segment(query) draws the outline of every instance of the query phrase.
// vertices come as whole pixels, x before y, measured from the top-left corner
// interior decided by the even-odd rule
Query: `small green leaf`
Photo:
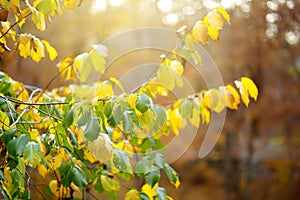
[[[63,121],[63,126],[66,128],[70,126],[73,122],[74,118],[74,110],[72,109],[73,110],[69,110],[66,114]]]
[[[159,187],[158,187],[156,191],[156,196],[155,200],[166,200],[167,198],[166,192],[165,188]]]
[[[10,141],[7,145],[8,154],[13,158],[14,158],[18,155],[24,151],[25,146],[28,142],[29,136],[27,134],[23,134],[17,138],[14,139]]]
[[[98,118],[97,117],[93,117],[87,125],[85,129],[84,134],[87,140],[93,141],[94,140],[98,138],[100,131],[100,123]]]
[[[13,138],[15,135],[17,131],[17,129],[10,129],[6,131],[5,131],[2,136],[2,139],[3,143],[7,145]]]
[[[29,165],[34,167],[38,164],[40,164],[42,156],[43,156],[41,151],[40,146],[38,143],[32,142],[30,142],[26,144],[23,154],[25,161],[26,161],[30,164]]]
[[[160,179],[160,171],[155,167],[153,167],[151,172],[147,173],[145,179],[146,177],[146,181],[151,187],[155,187],[154,186]]]
[[[77,125],[79,126],[83,126],[87,124],[90,120],[91,118],[91,114],[89,108],[88,111],[87,109],[78,121],[77,120]]]
[[[88,184],[86,179],[82,172],[83,171],[79,168],[80,167],[76,165],[72,170],[73,183],[77,186],[81,188],[83,188],[87,186],[87,184]]]
[[[104,113],[107,118],[109,118],[111,116],[114,104],[114,102],[113,101],[110,101],[106,102],[106,103],[104,107]]]
[[[136,167],[136,172],[140,177],[144,177],[143,176],[151,171],[151,165],[152,167],[151,160],[150,161],[149,157],[145,156],[147,157],[143,157],[140,161],[137,162]]]
[[[183,100],[180,104],[180,112],[183,118],[191,118],[193,113],[193,105],[191,101],[187,100]]]
[[[113,158],[113,162],[116,168],[120,170],[120,171],[124,171],[127,172],[132,173],[132,166],[129,159],[128,153],[126,153],[126,152],[115,149],[114,152]]]
[[[139,95],[136,102],[136,106],[137,110],[138,110],[142,113],[145,113],[150,107],[151,106],[153,105],[152,99],[148,96],[146,94],[143,94]]]

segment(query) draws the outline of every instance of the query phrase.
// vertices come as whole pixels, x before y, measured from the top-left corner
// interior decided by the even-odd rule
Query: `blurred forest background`
[[[227,111],[226,122],[221,137],[211,153],[204,158],[199,159],[198,154],[205,131],[205,127],[200,129],[193,143],[189,148],[173,165],[180,175],[182,184],[178,190],[171,187],[167,182],[163,184],[174,199],[183,199],[187,200],[196,199],[207,200],[214,199],[223,200],[247,199],[264,200],[268,199],[277,200],[300,199],[300,45],[300,0],[142,0],[86,0],[74,11],[66,12],[63,17],[56,16],[43,34],[35,30],[33,26],[27,25],[20,32],[32,32],[42,39],[47,39],[57,50],[59,55],[56,62],[71,54],[77,54],[88,50],[92,44],[99,43],[113,35],[126,31],[138,28],[151,27],[166,27],[176,30],[185,24],[190,27],[211,9],[218,5],[223,7],[231,14],[231,26],[227,25],[221,33],[220,42],[211,42],[205,47],[221,71],[225,85],[242,76],[250,76],[259,87],[259,99],[247,109],[243,106],[237,111]],[[57,75],[57,70],[54,63],[46,60],[36,64],[29,59],[23,60],[14,52],[9,52],[5,60],[1,59],[1,70],[7,73],[15,79],[27,84],[45,88],[51,79]],[[49,87],[57,87],[59,82],[58,77]],[[131,62],[127,60],[122,65],[130,66]],[[137,59],[133,57],[132,64]],[[194,82],[199,81],[195,78]]]

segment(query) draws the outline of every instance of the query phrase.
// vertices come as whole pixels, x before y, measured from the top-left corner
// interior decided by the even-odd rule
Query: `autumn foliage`
[[[211,112],[221,113],[226,108],[237,110],[242,101],[248,108],[250,98],[256,100],[258,95],[257,87],[250,78],[244,77],[231,84],[200,91],[166,105],[158,105],[153,102],[159,96],[166,96],[177,87],[183,87],[184,61],[191,58],[195,64],[201,64],[201,56],[196,49],[197,44],[208,44],[209,39],[217,41],[225,20],[229,23],[231,18],[224,9],[218,7],[211,11],[189,31],[185,29],[180,30],[182,45],[172,50],[172,54],[163,58],[156,73],[134,91],[126,92],[120,82],[112,76],[107,80],[88,83],[88,78],[92,72],[101,74],[105,72],[108,49],[100,44],[93,45],[89,51],[78,55],[66,57],[56,65],[60,74],[61,81],[74,81],[70,85],[49,90],[27,86],[12,79],[4,73],[0,73],[0,149],[1,153],[0,164],[0,188],[1,196],[6,199],[31,198],[31,190],[34,186],[43,195],[53,195],[60,199],[65,198],[81,198],[92,190],[101,193],[106,192],[110,198],[115,199],[121,186],[120,179],[129,181],[136,177],[142,180],[142,186],[135,188],[129,188],[124,199],[171,199],[159,184],[161,173],[165,173],[171,184],[178,188],[180,184],[179,175],[166,161],[163,155],[164,146],[160,137],[172,134],[177,135],[189,123],[197,128],[200,123],[210,123]],[[14,30],[15,26],[23,27],[24,23],[33,22],[37,29],[43,32],[46,28],[46,21],[50,21],[51,17],[57,14],[62,15],[64,9],[74,9],[82,2],[71,0],[37,0],[32,2],[15,0],[1,0],[2,12],[7,12],[14,17],[12,21],[1,14],[0,53],[15,48],[24,60],[29,57],[37,63],[47,56],[52,60],[56,58],[57,52],[46,40],[42,40],[29,33],[17,34]],[[49,176],[54,178],[47,185],[46,191],[40,191],[30,178],[29,167],[36,169],[42,178]],[[121,89],[121,94],[115,94],[114,87]],[[7,47],[9,39],[13,43],[13,47]]]

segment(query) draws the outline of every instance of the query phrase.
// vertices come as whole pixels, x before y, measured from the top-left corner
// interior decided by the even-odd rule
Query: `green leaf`
[[[123,171],[127,172],[132,173],[132,166],[129,159],[128,153],[126,153],[126,152],[115,149],[114,151],[113,160],[114,166],[121,171]]]
[[[57,131],[55,135],[55,139],[58,144],[59,145],[63,147],[66,147],[69,151],[73,152],[74,150],[67,137],[66,133],[65,128],[64,128],[61,126],[57,126],[56,129]]]
[[[17,130],[15,127],[14,129],[10,129],[4,132],[2,136],[2,142],[7,145],[13,138],[15,135],[17,131]]]
[[[111,115],[113,110],[114,102],[113,101],[110,101],[106,102],[106,103],[104,107],[104,114],[108,119]]]
[[[114,109],[113,113],[113,117],[116,124],[119,125],[123,119],[123,115],[122,106],[120,105],[116,105],[118,106]]]
[[[97,180],[96,185],[95,183],[94,188],[98,193],[102,193],[104,190],[103,185],[102,187],[100,176]]]
[[[155,200],[166,200],[167,198],[166,192],[165,188],[159,187],[158,187],[156,191],[156,196]]]
[[[72,109],[73,110],[69,110],[66,114],[63,121],[63,126],[66,128],[70,126],[73,122],[74,118],[74,110]]]
[[[135,115],[134,111],[130,110],[126,110],[123,114],[123,126],[124,132],[128,132],[133,130],[131,129],[133,129],[135,125],[138,125],[138,118],[136,114]]]
[[[97,139],[98,135],[99,137],[100,129],[100,123],[98,118],[97,117],[93,117],[87,125],[85,129],[84,134],[87,140],[93,141],[93,140]]]
[[[18,155],[24,151],[25,146],[28,142],[29,136],[27,134],[23,134],[17,138],[14,139],[10,141],[7,145],[8,154],[13,158],[14,158]]]
[[[155,133],[159,131],[160,131],[160,130],[165,124],[167,120],[167,115],[165,109],[161,106],[157,105],[152,109],[155,115],[155,119],[153,120],[152,121],[150,125],[149,126],[151,130]]]
[[[155,167],[153,167],[151,172],[147,173],[145,178],[147,183],[152,187],[154,187],[154,186],[160,179],[160,171]]]
[[[25,147],[23,154],[25,161],[26,161],[30,164],[29,165],[34,167],[38,164],[40,164],[42,156],[43,156],[41,151],[40,146],[38,143],[33,142],[29,142]]]
[[[87,124],[91,119],[91,113],[89,109],[87,110],[85,110],[83,115],[81,117],[77,122],[78,127],[79,126],[83,126]]]
[[[140,192],[140,196],[141,200],[150,200],[147,194],[143,192]]]
[[[167,175],[168,178],[172,184],[176,184],[179,180],[178,174],[170,165],[166,163],[165,166],[165,171]]]
[[[191,101],[187,100],[183,100],[180,104],[180,112],[183,118],[191,118],[193,113],[193,105]]]
[[[77,186],[81,188],[83,188],[87,186],[87,184],[88,184],[86,179],[82,172],[83,171],[79,168],[80,167],[76,165],[73,169],[72,171],[73,183]]]
[[[139,161],[137,162],[136,167],[136,172],[140,177],[144,177],[143,176],[151,171],[151,165],[152,167],[151,160],[149,159],[150,158],[146,156],[144,157]]]
[[[136,102],[136,106],[137,110],[138,110],[142,113],[145,113],[150,107],[151,106],[153,105],[152,100],[150,97],[145,94],[140,94],[142,95],[139,95]]]

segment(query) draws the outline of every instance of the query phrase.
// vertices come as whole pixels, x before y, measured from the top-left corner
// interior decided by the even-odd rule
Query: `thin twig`
[[[9,31],[16,25],[24,19],[32,14],[32,12],[29,13],[23,17],[21,18],[10,26],[0,37],[0,40],[2,38],[7,34],[8,34]]]
[[[13,102],[13,103],[27,105],[31,106],[35,106],[46,105],[44,106],[51,105],[58,105],[69,104],[69,102],[51,102],[39,103],[35,103],[25,102],[18,99],[6,96],[0,95],[0,99],[1,98],[5,100]]]

